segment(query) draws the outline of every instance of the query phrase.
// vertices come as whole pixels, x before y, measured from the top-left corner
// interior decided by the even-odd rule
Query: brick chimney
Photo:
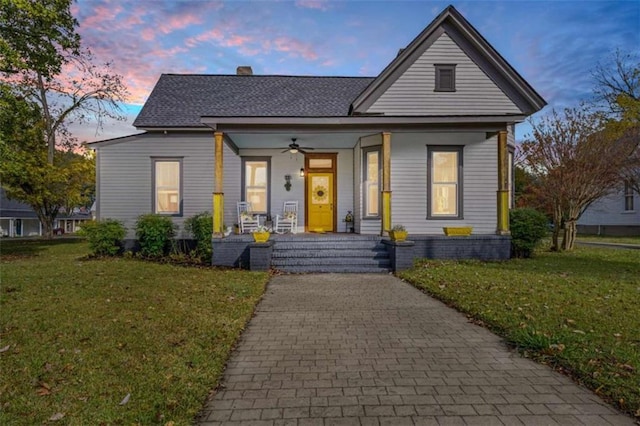
[[[238,66],[236,70],[236,75],[253,75],[252,67],[250,66]]]

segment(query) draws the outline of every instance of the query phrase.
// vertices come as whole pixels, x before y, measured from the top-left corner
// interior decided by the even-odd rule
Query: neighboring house
[[[224,225],[236,223],[236,202],[251,201],[255,211],[266,216],[281,213],[283,201],[299,201],[298,231],[345,231],[344,218],[352,211],[354,231],[359,234],[382,235],[394,224],[403,224],[418,247],[417,256],[429,255],[428,247],[436,247],[445,226],[472,226],[474,237],[457,242],[458,246],[477,245],[470,257],[509,257],[508,215],[509,199],[509,146],[514,144],[514,125],[544,107],[545,101],[453,7],[448,7],[376,77],[336,77],[253,75],[249,67],[238,67],[238,75],[204,75],[162,74],[133,125],[145,133],[92,143],[97,152],[97,217],[123,220],[132,238],[136,217],[144,212],[170,215],[181,228],[186,218],[203,211],[213,211],[215,235],[222,235]]]
[[[640,194],[634,190],[627,182],[621,188],[609,195],[600,199],[589,206],[578,221],[578,233],[614,236],[640,236]]]
[[[43,227],[34,210],[27,204],[14,200],[8,199],[5,194],[5,190],[0,187],[0,236],[5,237],[43,236]],[[74,233],[78,231],[83,222],[92,219],[91,213],[83,209],[76,209],[71,215],[67,215],[62,211],[54,222],[54,229],[58,234],[67,233]]]
[[[34,210],[27,204],[14,200],[8,199],[5,194],[5,190],[0,187],[0,236],[5,237],[14,237],[42,235],[42,226]]]

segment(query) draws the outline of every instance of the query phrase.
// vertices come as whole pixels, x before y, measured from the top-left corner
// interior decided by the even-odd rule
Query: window
[[[462,156],[463,148],[459,146],[443,146],[439,147],[428,147],[428,219],[435,219],[442,218],[445,219],[462,219]]]
[[[154,213],[158,214],[177,215],[182,215],[182,159],[153,159],[153,160],[153,178],[154,186],[153,199]]]
[[[381,167],[380,162],[380,147],[363,149],[363,216],[366,218],[380,218],[380,171]]]
[[[242,191],[243,200],[251,203],[253,212],[267,214],[269,211],[269,191],[270,171],[270,159],[262,157],[244,157],[243,162]]]
[[[455,76],[456,64],[435,64],[435,87],[434,91],[452,92],[456,91],[455,84]]]
[[[634,190],[630,182],[627,181],[625,182],[624,193],[625,211],[634,211]]]

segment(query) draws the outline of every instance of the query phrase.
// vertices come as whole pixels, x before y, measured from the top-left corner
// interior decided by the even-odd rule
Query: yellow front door
[[[334,177],[333,173],[314,173],[308,173],[308,191],[307,195],[308,217],[307,229],[311,232],[322,232],[333,231],[334,227],[334,205],[333,182]]]

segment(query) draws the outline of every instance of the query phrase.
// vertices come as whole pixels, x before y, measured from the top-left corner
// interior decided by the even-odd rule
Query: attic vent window
[[[455,74],[456,64],[435,64],[435,87],[434,91],[439,92],[456,92],[455,83]]]

